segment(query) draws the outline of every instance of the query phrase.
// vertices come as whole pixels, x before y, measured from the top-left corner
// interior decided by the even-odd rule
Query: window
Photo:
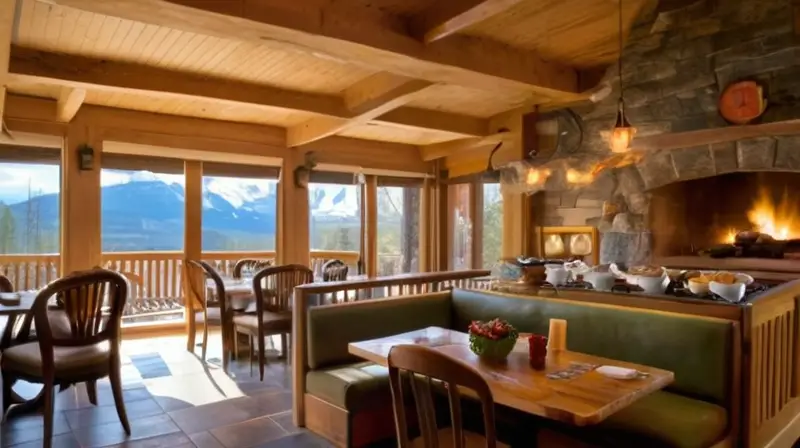
[[[25,148],[8,145],[0,145],[0,254],[38,254],[59,253],[60,211],[60,150],[48,148]]]
[[[472,266],[472,217],[470,195],[471,186],[468,184],[456,184],[450,186],[448,191],[450,208],[450,223],[452,234],[451,233],[452,240],[450,245],[451,251],[451,268],[455,270],[468,269]]]
[[[339,251],[360,251],[361,243],[361,185],[338,183],[310,183],[309,188],[310,246],[312,250]]]
[[[245,166],[225,171],[216,169],[214,164],[204,164],[202,220],[202,247],[204,251],[274,251],[276,246],[277,212],[277,170],[264,167],[255,167]],[[265,172],[263,177],[258,177],[259,171]],[[235,171],[243,175],[231,176]],[[274,170],[275,174],[268,171]]]
[[[490,268],[501,258],[502,240],[502,233],[503,209],[501,189],[499,183],[482,184],[483,192],[482,227],[482,262],[484,268]]]
[[[102,169],[101,174],[101,198],[102,244],[103,252],[164,251],[182,251],[184,230],[184,175],[171,172],[157,172],[141,170]]]
[[[378,219],[377,226],[378,248],[378,275],[384,276],[415,272],[419,271],[419,223],[421,188],[417,186],[380,186],[382,179],[379,178],[379,185],[377,193]]]

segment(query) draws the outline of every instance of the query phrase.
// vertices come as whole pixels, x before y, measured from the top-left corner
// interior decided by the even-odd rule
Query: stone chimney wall
[[[633,28],[623,53],[624,97],[629,120],[638,130],[637,137],[731,126],[718,114],[717,105],[720,92],[733,81],[756,80],[765,86],[768,108],[760,122],[773,122],[800,118],[800,39],[795,32],[791,0],[699,0],[685,8],[667,13],[659,12],[655,1],[642,11]],[[601,262],[643,263],[649,261],[652,239],[648,230],[649,190],[671,183],[739,171],[800,171],[800,136],[765,137],[669,150],[649,151],[634,165],[603,171],[590,186],[569,189],[563,182],[549,182],[543,194],[544,214],[536,218],[539,225],[570,226],[590,225],[598,227],[601,233]],[[605,139],[614,122],[619,92],[617,69],[615,65],[608,69],[605,79],[614,85],[614,92],[599,103],[574,110],[582,121],[583,133],[580,145],[562,143],[552,158],[595,159],[611,156]],[[577,142],[575,135],[561,136],[564,142]],[[566,116],[562,114],[557,117],[560,129]]]

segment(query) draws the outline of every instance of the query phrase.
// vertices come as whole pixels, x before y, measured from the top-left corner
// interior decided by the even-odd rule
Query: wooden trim
[[[487,90],[494,88],[522,89],[546,97],[568,97],[578,90],[576,70],[551,62],[547,62],[532,52],[515,48],[485,39],[465,36],[454,36],[430,46],[423,46],[401,26],[387,26],[387,22],[398,21],[373,8],[363,8],[358,2],[342,1],[330,8],[300,8],[284,0],[260,0],[257,8],[249,7],[248,0],[231,0],[224,2],[209,2],[201,0],[108,0],[101,2],[94,0],[50,0],[55,3],[110,16],[209,35],[274,45],[316,55],[324,55],[333,59],[438,83],[456,84]]]
[[[437,2],[432,11],[428,11],[422,25],[423,29],[422,40],[426,43],[430,43],[454,34],[464,29],[477,24],[503,12],[524,0],[478,0],[458,1]]]
[[[439,112],[433,113],[417,108],[405,108],[401,115],[404,119],[397,121],[384,113],[400,107],[410,99],[408,95],[429,86],[430,82],[411,79],[399,76],[395,79],[406,79],[405,87],[386,92],[398,96],[393,100],[387,98],[385,103],[364,111],[365,106],[372,106],[369,101],[349,108],[347,90],[344,97],[291,90],[227,79],[216,79],[205,76],[126,62],[95,59],[82,56],[54,53],[13,46],[11,52],[10,81],[23,84],[38,83],[58,85],[77,102],[71,106],[76,111],[82,102],[87,90],[99,90],[111,93],[120,91],[158,97],[195,98],[206,98],[228,103],[257,105],[312,113],[322,115],[326,123],[363,123],[379,118],[381,122],[467,135],[483,135],[482,131],[488,127],[486,121],[460,115]],[[290,146],[297,146],[309,142],[290,132]],[[370,87],[370,77],[350,89],[359,90]],[[66,113],[61,121],[69,122]],[[305,127],[319,128],[319,124]],[[332,135],[343,128],[327,134]]]
[[[306,428],[316,434],[321,436],[338,447],[346,447],[350,446],[350,415],[347,410],[340,408],[310,394],[303,392],[303,399],[306,412]]]

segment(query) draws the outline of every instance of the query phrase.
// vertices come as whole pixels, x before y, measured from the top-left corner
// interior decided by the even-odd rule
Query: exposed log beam
[[[421,30],[422,40],[426,43],[430,43],[451,35],[509,9],[525,0],[482,0],[452,1],[439,1],[426,13],[424,18],[420,18],[418,26]]]
[[[456,140],[423,146],[420,147],[421,158],[425,161],[430,161],[446,157],[457,154],[462,155],[465,153],[480,149],[497,144],[502,141],[506,141],[512,137],[509,132],[499,132],[488,136],[480,138],[476,137]]]
[[[2,0],[0,3],[0,80],[6,79],[9,69],[9,64],[11,52],[11,45],[14,29],[16,2],[15,0]],[[0,122],[4,116],[4,108],[6,92],[6,82],[2,80],[2,85],[0,85]],[[4,129],[0,129],[0,134],[6,133]]]
[[[64,87],[62,90],[57,101],[57,121],[63,122],[67,123],[71,121],[78,111],[85,99],[87,93],[85,89]]]
[[[67,87],[82,89],[132,89],[160,95],[175,95],[207,98],[310,112],[335,118],[352,119],[356,115],[345,106],[346,99],[336,96],[294,91],[229,80],[218,80],[198,75],[121,62],[97,60],[80,56],[44,52],[13,46],[11,53],[10,74],[11,81],[53,83]],[[391,116],[377,117],[377,121],[449,132],[469,136],[484,136],[488,127],[485,119],[405,107],[395,111],[400,113],[397,120]]]
[[[252,41],[285,49],[291,48],[316,57],[329,58],[429,81],[468,86],[485,90],[508,89],[535,94],[546,100],[559,98],[566,99],[577,91],[577,76],[572,68],[545,61],[532,52],[513,48],[490,40],[466,36],[455,36],[428,46],[411,36],[400,19],[382,14],[375,8],[365,8],[362,3],[349,0],[312,4],[282,0],[234,0],[220,1],[198,0],[47,0],[55,3],[97,13],[208,35]]]
[[[345,119],[329,117],[316,117],[287,130],[287,145],[291,147],[300,146],[338,133],[350,127],[364,124],[392,110],[400,107],[412,99],[413,95],[432,85],[430,82],[405,77],[386,72],[380,72],[346,89],[344,93],[344,102],[348,110],[354,116],[349,119]]]
[[[285,129],[271,126],[185,117],[97,106],[86,103],[81,110],[81,118],[85,123],[101,132],[103,140],[108,140],[161,147],[166,151],[173,149],[204,151],[229,154],[234,161],[240,156],[283,157],[296,150],[287,149],[285,145]],[[427,174],[431,172],[431,164],[422,161],[416,146],[335,136],[305,146],[299,151],[314,151],[317,162],[334,165],[357,167],[367,170],[381,170],[385,172]],[[21,132],[35,132],[50,128],[52,124],[60,128],[59,135],[65,135],[70,126],[55,121],[57,101],[9,94],[7,104],[7,116],[10,121],[25,125]]]

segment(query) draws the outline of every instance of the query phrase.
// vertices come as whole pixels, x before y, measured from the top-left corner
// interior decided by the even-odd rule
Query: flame
[[[540,169],[530,168],[526,174],[526,179],[525,181],[528,186],[535,186],[543,184],[547,179],[552,172],[548,169]]]
[[[748,219],[751,223],[754,230],[771,236],[777,240],[784,240],[800,238],[800,214],[796,206],[789,199],[788,193],[784,192],[779,205],[775,205],[768,190],[760,187],[758,197],[747,214]],[[735,229],[730,229],[721,237],[724,243],[731,244],[735,242],[735,236],[739,232]]]
[[[589,184],[594,180],[594,176],[591,171],[589,172],[581,172],[574,169],[568,169],[566,173],[566,178],[569,183],[576,184]]]
[[[786,191],[776,208],[769,193],[766,189],[762,188],[759,191],[759,196],[752,208],[747,214],[748,218],[753,225],[755,230],[768,234],[778,240],[784,240],[800,237],[800,217],[794,204],[790,200]]]

